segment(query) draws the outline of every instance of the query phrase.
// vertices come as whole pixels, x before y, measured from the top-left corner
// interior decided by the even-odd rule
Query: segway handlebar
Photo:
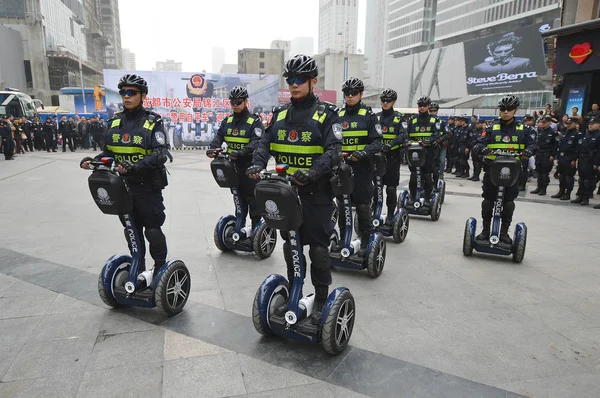
[[[282,180],[287,182],[291,182],[291,177],[286,173],[289,168],[289,164],[277,164],[275,170],[266,171],[268,170],[263,170],[259,173],[261,180],[273,179],[277,179]]]
[[[225,150],[222,148],[217,148],[213,150],[215,155],[214,158],[222,158],[229,159],[229,155],[226,150]]]
[[[90,161],[90,166],[93,166],[91,171],[93,171],[99,168],[105,168],[110,170],[113,171],[115,170],[117,165],[113,158],[111,157],[102,157],[100,161],[98,161],[94,160]]]

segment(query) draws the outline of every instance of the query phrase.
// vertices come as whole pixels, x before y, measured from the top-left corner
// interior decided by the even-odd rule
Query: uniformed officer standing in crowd
[[[547,188],[550,182],[549,174],[552,170],[560,138],[557,132],[551,128],[552,117],[549,114],[541,118],[538,124],[537,137],[537,152],[535,158],[535,163],[537,178],[537,188],[529,193],[541,195],[542,196],[546,195]]]
[[[104,137],[104,125],[99,121],[99,117],[95,115],[90,120],[89,128],[92,140],[92,146],[94,151],[98,147],[103,149],[104,143],[103,141]]]
[[[418,110],[419,114],[408,121],[408,135],[410,141],[421,141],[426,148],[426,161],[422,169],[424,186],[424,196],[426,204],[430,201],[433,188],[432,174],[435,166],[437,166],[436,151],[434,148],[438,145],[437,141],[440,137],[441,121],[436,117],[429,115],[429,110],[432,100],[428,97],[422,97],[417,100]],[[411,173],[409,184],[411,202],[415,200],[416,190],[417,185],[416,170],[413,166],[409,166]]]
[[[382,179],[382,185],[386,187],[386,195],[387,215],[385,221],[386,225],[392,226],[395,211],[397,204],[397,188],[400,178],[401,154],[400,150],[406,139],[406,131],[407,125],[402,114],[394,110],[394,105],[397,99],[397,92],[391,89],[384,89],[380,95],[382,111],[376,114],[378,122],[382,130],[382,150],[386,157],[386,172]],[[376,194],[372,203],[376,202]]]
[[[6,160],[14,160],[13,154],[14,152],[14,142],[12,136],[12,130],[8,115],[0,115],[0,135],[2,142],[3,153]]]
[[[438,151],[439,165],[438,167],[434,167],[433,176],[433,181],[434,189],[437,189],[439,179],[444,179],[444,172],[446,165],[447,142],[448,142],[449,135],[446,122],[440,118],[440,136],[437,141],[438,141],[438,145],[435,149]],[[439,104],[436,102],[432,102],[429,109],[429,115],[437,117],[439,109]]]
[[[261,214],[257,208],[254,193],[256,180],[249,178],[246,174],[247,168],[252,165],[252,156],[263,134],[264,128],[259,114],[251,114],[247,107],[248,93],[246,88],[242,86],[235,86],[230,90],[229,97],[233,114],[221,123],[218,131],[210,145],[210,149],[206,153],[209,158],[213,158],[215,153],[214,149],[220,148],[223,142],[227,142],[227,151],[236,168],[240,183],[238,188],[241,196],[248,207],[253,230],[261,219]],[[244,205],[244,221],[248,210]]]
[[[531,157],[528,162],[522,162],[522,171],[519,177],[518,188],[519,191],[526,191],[526,185],[533,173],[533,169],[535,166],[535,158]],[[531,139],[535,142],[537,141],[537,130],[534,124],[534,120],[533,116],[529,115],[525,115],[522,122],[524,128],[529,134]]]
[[[43,128],[45,143],[45,147],[48,153],[52,150],[52,152],[57,152],[56,145],[55,137],[57,133],[57,127],[49,114],[45,121]]]
[[[33,120],[32,127],[34,143],[34,148],[38,151],[45,150],[44,133],[44,125],[41,121],[38,115],[36,115]]]
[[[447,139],[447,150],[446,152],[447,160],[445,168],[445,173],[452,173],[455,165],[455,160],[454,137],[454,132],[456,127],[455,122],[455,117],[452,116],[448,118],[448,124],[446,129]]]
[[[133,74],[125,74],[118,83],[119,93],[123,99],[124,111],[115,114],[108,124],[108,129],[105,135],[103,152],[94,158],[98,160],[104,157],[113,157],[117,163],[119,174],[123,175],[133,197],[133,214],[140,238],[144,228],[146,238],[149,243],[149,250],[154,262],[154,270],[155,276],[167,259],[167,248],[166,239],[161,229],[166,217],[164,210],[162,191],[168,183],[165,165],[167,160],[166,147],[166,138],[161,117],[157,114],[143,109],[143,102],[148,92],[147,82],[140,76]],[[140,272],[145,271],[145,245],[141,245],[141,257]],[[92,158],[86,157],[81,162],[80,166],[85,169],[89,169]],[[124,227],[126,221],[120,216]]]
[[[254,153],[253,165],[246,171],[251,178],[258,179],[260,171],[266,168],[269,159],[272,153],[278,163],[288,163],[292,180],[298,187],[298,192],[302,206],[303,222],[299,230],[303,245],[309,245],[312,284],[315,288],[315,298],[311,322],[315,324],[319,322],[331,282],[330,258],[328,248],[333,230],[331,219],[333,211],[332,192],[329,180],[334,166],[338,165],[341,152],[342,129],[338,119],[337,109],[334,105],[324,102],[320,102],[313,92],[317,84],[318,69],[314,58],[304,55],[296,55],[285,63],[284,72],[291,96],[291,103],[273,109],[271,122]],[[287,267],[288,280],[292,285],[294,273],[292,254],[287,233],[281,233],[284,239],[283,252]],[[282,315],[287,311],[287,302],[275,310],[277,314]]]
[[[577,151],[578,155],[577,168],[579,176],[579,196],[575,199],[570,202],[582,205],[589,205],[589,200],[593,194],[596,182],[596,173],[598,173],[600,162],[600,118],[590,118],[588,126],[588,133],[582,135],[577,144]]]
[[[355,206],[358,220],[358,228],[360,232],[361,245],[357,256],[364,256],[373,229],[371,209],[370,205],[373,195],[373,177],[374,155],[381,151],[382,129],[376,117],[372,112],[371,108],[364,105],[361,100],[364,90],[364,85],[361,79],[351,77],[343,83],[342,87],[345,103],[345,107],[338,112],[343,131],[342,151],[351,154],[347,159],[348,163],[352,168],[354,173],[354,190],[352,194],[352,202]],[[345,222],[343,217],[338,217],[338,223],[340,230],[340,236],[344,236]],[[338,207],[343,209],[343,199],[338,197]],[[341,250],[342,242],[335,248]]]
[[[454,142],[457,149],[458,157],[458,161],[456,177],[459,178],[469,178],[470,166],[468,160],[470,156],[470,151],[471,129],[467,125],[469,118],[466,116],[461,116],[455,120],[458,122],[458,126],[455,132],[455,138]]]
[[[480,151],[480,147],[476,145],[478,140],[484,132],[484,126],[485,124],[483,120],[477,120],[474,124],[474,126],[471,132],[469,144],[469,148],[471,148],[471,157],[473,165],[473,175],[468,179],[472,181],[476,182],[480,181],[480,176],[482,169],[482,160]]]
[[[551,196],[553,198],[558,198],[561,200],[570,200],[572,191],[574,187],[574,178],[576,171],[577,149],[577,144],[580,139],[583,139],[583,135],[578,131],[578,118],[574,117],[569,117],[565,123],[566,129],[564,133],[560,138],[557,154],[558,163],[557,168],[559,179],[559,192]]]
[[[59,132],[62,136],[62,151],[66,153],[66,149],[67,143],[70,151],[73,152],[73,139],[72,132],[70,124],[65,115],[63,115],[59,123]]]
[[[29,152],[33,152],[32,125],[33,125],[31,121],[29,120],[24,116],[21,119],[22,130],[24,135],[25,135],[25,138],[23,142],[24,149]]]
[[[506,152],[510,151],[522,154],[522,161],[526,162],[535,150],[536,144],[525,127],[514,118],[520,103],[519,99],[513,95],[508,95],[499,100],[500,119],[495,121],[478,140],[478,145],[482,146],[481,153],[489,160],[493,159],[495,155],[488,155],[493,151],[499,149]],[[489,174],[489,167],[484,161],[484,175],[482,187],[483,192],[482,211],[483,229],[476,239],[481,240],[489,240],[494,203],[499,188],[492,184]],[[504,189],[504,202],[499,240],[508,245],[512,245],[512,240],[508,233],[515,208],[515,200],[519,192],[517,184]]]

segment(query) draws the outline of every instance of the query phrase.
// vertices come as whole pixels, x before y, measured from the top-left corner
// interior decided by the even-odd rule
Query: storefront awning
[[[600,29],[600,18],[592,20],[570,25],[548,30],[541,33],[542,37],[564,36],[588,30]]]

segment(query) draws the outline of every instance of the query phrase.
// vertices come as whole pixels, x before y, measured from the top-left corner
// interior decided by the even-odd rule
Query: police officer
[[[330,180],[332,168],[338,165],[341,150],[342,128],[338,120],[337,108],[333,105],[325,102],[320,102],[313,92],[317,84],[318,69],[315,60],[311,57],[299,54],[288,60],[285,65],[284,72],[291,96],[291,103],[273,109],[271,122],[253,157],[253,166],[248,168],[247,173],[252,178],[258,179],[260,171],[266,167],[271,154],[275,157],[278,163],[285,163],[289,165],[293,182],[298,186],[298,192],[302,206],[303,222],[300,228],[302,244],[310,246],[309,253],[311,261],[311,275],[312,283],[315,288],[315,299],[311,323],[318,324],[326,300],[331,279],[330,259],[328,248],[333,227],[331,220],[333,209]],[[284,239],[283,252],[287,267],[288,281],[292,283],[294,274],[293,261],[287,234],[281,234]],[[287,311],[287,302],[275,310],[277,314],[282,315]]]
[[[455,117],[451,115],[448,119],[448,124],[446,128],[447,140],[447,151],[446,153],[447,159],[445,171],[447,173],[452,173],[455,164],[454,145],[454,132],[456,127],[455,124]]]
[[[104,137],[104,128],[103,124],[99,121],[99,117],[95,115],[91,119],[90,126],[89,124],[90,133],[92,137],[92,142],[93,150],[96,150],[97,147],[102,148],[105,146],[103,141]]]
[[[24,135],[25,135],[25,139],[23,143],[24,149],[29,152],[33,152],[32,128],[32,122],[29,120],[24,116],[21,119],[22,130]]]
[[[148,92],[147,82],[140,76],[133,74],[125,74],[118,83],[119,93],[123,99],[124,111],[115,114],[109,122],[105,135],[103,152],[96,157],[97,161],[103,157],[113,157],[118,164],[118,171],[125,179],[132,194],[133,204],[133,214],[140,237],[145,228],[145,236],[149,243],[149,250],[154,262],[155,275],[167,259],[167,248],[166,239],[161,229],[165,219],[162,190],[167,184],[165,164],[167,160],[166,149],[166,138],[164,133],[162,120],[158,114],[145,110],[142,104]],[[81,161],[81,168],[88,169],[91,158],[87,157]],[[141,259],[145,258],[145,245],[141,245]],[[140,265],[140,273],[146,269],[144,260]],[[121,216],[121,221],[125,227],[125,221]]]
[[[596,176],[600,163],[600,118],[591,118],[588,125],[588,133],[583,135],[577,142],[578,162],[577,162],[579,178],[579,196],[575,199],[570,203],[578,203],[582,205],[588,205],[594,191],[596,180]]]
[[[424,185],[424,197],[426,202],[430,201],[433,188],[432,174],[437,162],[435,157],[437,153],[434,148],[437,146],[437,141],[440,137],[441,121],[436,117],[429,115],[429,110],[431,103],[431,99],[425,96],[417,99],[418,111],[418,115],[410,119],[408,123],[408,135],[410,141],[422,141],[426,149],[426,160],[422,169]],[[411,200],[414,201],[416,192],[417,181],[415,168],[410,166],[411,175],[409,185]]]
[[[574,178],[576,170],[577,150],[577,144],[580,139],[583,139],[583,135],[578,131],[578,119],[574,117],[570,117],[565,121],[566,130],[560,137],[557,154],[558,163],[557,170],[559,177],[559,190],[557,194],[550,196],[553,198],[558,198],[561,200],[570,200],[570,196],[574,186]]]
[[[53,120],[51,116],[47,116],[43,129],[45,141],[45,145],[47,152],[57,152],[55,144],[55,137],[57,133],[57,127]]]
[[[40,119],[38,115],[36,115],[32,124],[32,128],[34,141],[34,148],[38,151],[45,150],[44,133],[43,128],[44,126]]]
[[[3,153],[6,160],[14,160],[13,154],[14,150],[14,142],[12,138],[12,129],[10,124],[8,115],[0,115],[0,134],[2,142]]]
[[[433,149],[438,152],[437,158],[439,161],[439,165],[433,169],[433,182],[434,190],[438,189],[437,188],[439,179],[443,179],[444,169],[445,171],[446,146],[448,138],[447,127],[446,122],[440,118],[440,136],[437,141],[438,145]],[[429,109],[429,115],[437,117],[439,109],[439,104],[436,102],[432,102]]]
[[[470,166],[468,161],[470,154],[471,129],[467,125],[469,121],[468,117],[463,115],[457,119],[458,126],[455,130],[455,138],[454,142],[457,149],[458,161],[456,177],[461,178],[469,178]]]
[[[73,138],[71,129],[70,124],[67,120],[66,116],[63,114],[59,123],[59,132],[62,136],[62,151],[66,153],[66,149],[67,143],[70,151],[73,152]]]
[[[469,139],[469,147],[471,151],[471,157],[473,165],[473,175],[468,179],[475,182],[481,181],[479,177],[481,173],[483,165],[479,146],[477,146],[477,141],[482,135],[484,131],[484,126],[485,124],[483,120],[476,120]]]
[[[382,111],[376,114],[377,120],[381,127],[382,131],[382,150],[385,154],[386,158],[386,172],[382,179],[382,185],[386,187],[386,204],[388,209],[385,224],[391,226],[393,223],[394,214],[397,204],[397,196],[396,191],[399,184],[400,175],[401,155],[400,150],[406,139],[406,131],[407,125],[402,114],[394,110],[394,105],[397,99],[397,92],[391,89],[384,89],[380,95]],[[377,198],[374,198],[374,204]]]
[[[519,181],[518,186],[519,191],[526,191],[526,185],[534,171],[535,165],[535,158],[531,157],[528,162],[522,162],[522,171],[519,177]],[[534,120],[533,116],[529,115],[525,115],[522,123],[526,131],[528,131],[532,140],[537,141],[537,130],[534,124]]]
[[[213,158],[215,153],[214,149],[220,148],[223,142],[227,142],[227,151],[235,166],[240,179],[239,191],[243,199],[248,206],[253,230],[260,220],[261,216],[256,204],[254,193],[256,181],[246,176],[246,169],[252,165],[252,155],[262,137],[264,129],[259,115],[250,113],[247,107],[248,93],[246,88],[242,86],[234,86],[228,95],[234,113],[222,122],[217,134],[211,143],[210,148],[206,153],[209,158]],[[245,215],[248,210],[243,205]]]
[[[482,146],[481,153],[490,161],[494,156],[489,154],[496,149],[507,151],[511,150],[516,153],[521,153],[524,160],[532,155],[536,145],[529,132],[522,124],[516,121],[514,117],[520,103],[518,98],[513,95],[506,95],[499,101],[500,119],[495,121],[478,140],[478,145]],[[492,184],[489,174],[489,167],[484,161],[484,175],[482,187],[483,192],[482,211],[483,229],[476,239],[481,240],[489,240],[490,230],[494,203],[499,188]],[[500,233],[500,241],[508,245],[513,244],[508,232],[515,208],[514,199],[518,196],[519,188],[515,185],[506,188],[504,192],[504,203]]]
[[[541,118],[538,125],[537,136],[537,152],[535,157],[536,161],[535,165],[537,177],[537,188],[529,193],[541,195],[542,196],[546,195],[547,186],[549,185],[550,181],[549,174],[553,168],[555,156],[557,151],[560,138],[557,132],[551,128],[552,117],[549,114]]]
[[[347,163],[352,167],[354,174],[354,190],[352,194],[352,201],[355,206],[357,215],[361,241],[360,249],[357,254],[361,257],[365,254],[372,231],[371,201],[373,196],[373,165],[374,155],[381,151],[381,140],[383,132],[376,116],[372,113],[371,108],[364,105],[361,100],[364,92],[364,85],[361,79],[351,77],[344,82],[342,86],[345,102],[345,107],[339,111],[339,119],[343,129],[343,136],[342,151],[351,154]],[[338,223],[340,230],[340,236],[344,236],[345,222],[343,217],[338,217]],[[339,208],[342,208],[343,198],[338,198]],[[335,248],[341,250],[341,243]]]

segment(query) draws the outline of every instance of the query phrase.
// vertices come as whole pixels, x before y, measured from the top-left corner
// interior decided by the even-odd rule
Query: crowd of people
[[[58,152],[58,147],[62,147],[62,151],[66,152],[67,146],[72,153],[77,149],[102,149],[104,133],[106,127],[103,118],[95,115],[89,118],[76,116],[56,115],[48,115],[44,122],[38,114],[30,120],[25,117],[17,118],[10,115],[0,115],[0,131],[2,135],[2,151],[6,160],[14,160],[16,154],[23,154],[36,151]]]

